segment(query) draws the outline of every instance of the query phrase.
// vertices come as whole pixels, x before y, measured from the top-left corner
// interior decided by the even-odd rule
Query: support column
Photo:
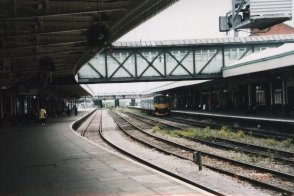
[[[102,102],[102,100],[98,100],[98,108],[102,108],[103,107]]]
[[[251,84],[248,84],[248,110],[251,111],[252,109],[252,88]]]
[[[274,104],[273,91],[273,87],[272,80],[270,80],[270,107],[271,113],[274,113]]]
[[[131,99],[131,106],[136,106],[136,104],[135,99]]]
[[[0,89],[0,129],[3,128],[3,120],[4,116],[3,101],[3,91],[4,90]]]
[[[208,98],[208,102],[207,106],[208,104],[207,108],[208,106],[208,111],[211,111],[212,109],[211,104],[212,106],[212,98],[211,97],[212,93],[213,92],[209,91]]]
[[[119,99],[115,99],[115,107],[119,107]]]
[[[178,101],[177,94],[174,94],[173,99],[173,104],[172,108],[175,109],[179,109],[177,108],[178,106]]]
[[[235,93],[233,89],[232,88],[231,95],[231,101],[232,105],[231,110],[234,111],[235,111],[236,107],[235,102]]]
[[[15,115],[15,100],[13,88],[10,88],[10,115],[13,116]]]
[[[13,99],[14,111],[14,115],[17,115],[17,107],[16,94],[16,90],[14,87],[13,92]]]
[[[282,82],[282,92],[283,100],[282,98],[283,104],[283,111],[286,116],[290,115],[289,114],[288,104],[287,93],[287,83],[285,79],[283,79]]]
[[[202,110],[203,101],[202,96],[202,92],[203,91],[199,90],[199,102],[200,108],[198,108]]]

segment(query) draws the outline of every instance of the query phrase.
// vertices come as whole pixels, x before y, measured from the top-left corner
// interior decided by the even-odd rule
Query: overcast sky
[[[230,33],[229,35],[219,32],[219,26],[218,24],[219,16],[224,16],[231,8],[231,0],[181,0],[168,8],[131,31],[116,41],[145,41],[168,40],[190,39],[209,38],[234,36]],[[153,86],[158,86],[159,83],[152,84],[150,83],[129,83],[127,84],[102,84],[88,85],[97,93],[123,92],[136,91],[140,91],[149,89]],[[294,23],[293,20],[286,23],[294,27]],[[247,36],[247,33],[240,33],[240,36]]]
[[[118,41],[144,41],[167,40],[190,39],[207,38],[224,37],[233,36],[232,32],[228,35],[225,33],[219,31],[219,16],[225,16],[225,13],[231,10],[231,0],[181,0],[174,4],[165,10],[138,27],[119,39]],[[294,27],[294,21],[292,20],[286,23]],[[248,34],[240,32],[240,36],[247,36]],[[241,31],[249,31],[245,29]]]
[[[158,40],[192,39],[199,38],[225,37],[227,35],[224,33],[220,33],[218,30],[218,17],[223,15],[230,10],[231,4],[231,0],[181,0],[174,4],[165,10],[138,27],[117,41],[121,41]]]

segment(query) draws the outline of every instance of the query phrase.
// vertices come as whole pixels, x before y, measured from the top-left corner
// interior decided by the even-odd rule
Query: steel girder
[[[94,83],[117,82],[151,81],[191,80],[210,79],[222,77],[222,68],[228,66],[232,63],[254,52],[257,52],[272,47],[277,47],[283,43],[272,43],[260,42],[258,43],[239,44],[191,45],[176,46],[164,47],[160,46],[146,47],[115,47],[111,53],[105,52],[97,55],[81,68],[77,74],[78,82],[81,83]]]

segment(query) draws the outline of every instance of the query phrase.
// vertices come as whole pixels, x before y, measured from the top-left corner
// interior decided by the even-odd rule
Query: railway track
[[[237,161],[218,156],[210,153],[205,152],[201,152],[204,158],[204,166],[208,168],[234,177],[242,180],[250,182],[255,185],[257,185],[273,190],[290,195],[294,193],[293,186],[294,176],[289,174],[276,171]],[[150,147],[155,148],[160,151],[180,158],[192,161],[192,153],[198,150],[191,147],[180,145],[165,139],[161,138],[149,133],[138,127],[126,117],[117,114],[115,118],[121,129],[136,140]],[[151,129],[151,125],[149,125],[149,130]],[[140,135],[138,135],[138,130],[140,131]],[[147,128],[147,126],[145,123],[144,127]],[[263,179],[258,177],[263,176]],[[133,118],[132,121],[136,121]]]
[[[96,116],[98,113],[98,111],[94,111],[96,112],[90,116],[90,121],[89,119],[86,126],[82,131],[81,129],[81,133],[80,133],[82,137],[85,137],[85,135],[87,132],[90,126],[96,117]]]
[[[179,136],[192,141],[197,142],[214,147],[232,150],[241,152],[253,155],[256,155],[265,157],[269,157],[278,161],[280,161],[293,167],[294,163],[294,153],[261,146],[254,145],[246,143],[239,142],[227,139],[220,138],[218,137],[214,137],[209,140],[206,140],[194,138],[186,136],[179,135]],[[183,125],[172,125],[172,123],[164,122],[160,120],[151,119],[151,118],[132,113],[126,112],[126,114],[130,115],[134,118],[144,121],[144,122],[149,124],[152,126],[160,125],[162,129],[170,129],[175,130],[173,129],[180,130],[187,129],[191,128],[191,126]],[[175,121],[178,123],[186,123],[183,121]],[[170,120],[170,118],[165,118],[165,120]],[[195,126],[194,124],[191,125]]]
[[[232,130],[236,130],[241,129],[245,132],[250,134],[256,137],[267,138],[273,138],[277,140],[285,140],[289,138],[293,139],[292,140],[292,144],[294,141],[294,134],[288,131],[286,132],[278,132],[271,130],[267,130],[263,128],[253,128],[242,126],[239,123],[238,126],[230,125],[232,123],[226,123]],[[203,127],[209,127],[217,129],[220,129],[223,125],[225,123],[218,123],[217,120],[213,120],[212,122],[206,122],[201,120],[191,119],[180,117],[179,116],[175,117],[165,118],[171,121],[186,123],[193,124],[194,126]]]
[[[137,156],[136,156],[129,152],[121,148],[111,141],[107,139],[104,135],[102,125],[102,111],[99,117],[99,122],[98,131],[99,135],[102,139],[105,142],[109,145],[123,154],[141,163],[159,171],[163,173],[173,177],[177,179],[187,183],[198,188],[200,188],[210,193],[221,196],[222,196],[226,195],[220,192],[194,182],[176,174],[167,170],[163,168],[153,164]],[[117,125],[121,128],[119,124]]]

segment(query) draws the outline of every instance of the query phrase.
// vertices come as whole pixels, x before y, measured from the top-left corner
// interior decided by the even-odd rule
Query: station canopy
[[[177,0],[86,0],[0,0],[0,65],[0,88],[10,87],[20,83],[30,89],[37,88],[40,83],[48,83],[48,85],[77,85],[74,76],[82,65],[105,47],[111,47],[111,43],[118,39],[129,31],[172,4]]]

